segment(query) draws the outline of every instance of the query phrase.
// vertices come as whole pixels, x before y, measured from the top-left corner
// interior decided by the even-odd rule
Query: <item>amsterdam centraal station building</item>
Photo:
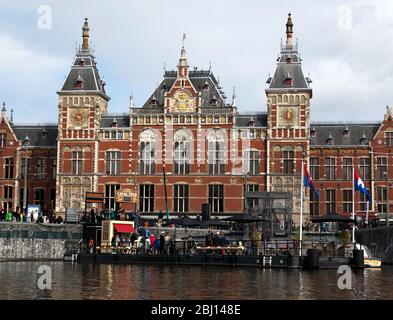
[[[371,218],[388,210],[388,192],[392,199],[393,192],[388,184],[393,179],[393,113],[391,107],[380,107],[381,122],[361,123],[311,123],[312,99],[311,79],[304,76],[297,44],[293,42],[293,25],[290,14],[286,24],[286,42],[282,44],[275,72],[267,81],[266,96],[266,110],[252,114],[243,114],[237,111],[235,91],[231,98],[227,98],[212,70],[190,69],[184,44],[176,70],[164,72],[162,81],[141,106],[135,106],[132,97],[127,112],[122,115],[109,113],[109,98],[98,69],[95,55],[89,46],[89,28],[87,18],[83,27],[83,42],[76,54],[68,75],[58,91],[58,124],[21,126],[13,122],[12,114],[3,103],[0,130],[0,202],[5,209],[22,207],[25,188],[25,160],[27,156],[27,203],[40,205],[62,215],[71,207],[81,214],[92,207],[114,209],[122,207],[127,211],[137,210],[143,215],[157,216],[159,212],[169,212],[171,216],[186,212],[192,216],[200,214],[202,205],[209,203],[212,217],[247,211],[263,212],[270,196],[278,195],[277,208],[281,205],[290,208],[294,222],[298,223],[300,210],[301,164],[303,158],[320,192],[319,201],[307,189],[304,204],[304,217],[334,212],[348,216],[352,211],[352,165],[356,167],[372,196],[369,212]],[[118,190],[137,190],[137,203],[115,201]],[[355,210],[358,216],[364,217],[367,209],[366,199],[356,192]],[[102,193],[103,203],[85,203],[86,192]],[[291,201],[284,205],[282,199]]]

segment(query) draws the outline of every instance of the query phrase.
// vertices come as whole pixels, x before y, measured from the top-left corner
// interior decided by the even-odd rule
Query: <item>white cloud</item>
[[[0,99],[7,100],[7,105],[15,110],[15,119],[24,122],[46,122],[55,120],[57,111],[55,93],[59,86],[59,77],[66,72],[68,65],[64,60],[47,54],[30,49],[23,43],[14,39],[8,35],[0,34],[0,52],[2,52],[0,63],[0,85],[3,89],[3,95]]]

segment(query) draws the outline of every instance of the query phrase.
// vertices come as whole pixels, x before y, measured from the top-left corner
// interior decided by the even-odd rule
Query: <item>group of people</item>
[[[27,216],[25,212],[18,205],[15,211],[8,210],[7,212],[3,207],[0,211],[0,221],[13,222],[19,222],[42,223],[63,223],[63,220],[61,216],[56,217],[53,210],[47,210],[45,207],[41,214],[36,210],[32,212]]]
[[[145,228],[138,228],[135,232],[131,234],[119,233],[114,234],[111,240],[111,246],[116,248],[117,247],[133,247],[137,249],[139,253],[156,254],[174,254],[174,238],[167,233],[161,232],[159,236],[152,234]]]

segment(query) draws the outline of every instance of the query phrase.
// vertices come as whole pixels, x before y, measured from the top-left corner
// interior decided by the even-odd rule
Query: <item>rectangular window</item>
[[[14,177],[14,159],[12,158],[5,158],[5,179],[13,179]]]
[[[112,210],[117,210],[119,209],[119,205],[116,201],[116,191],[120,189],[120,185],[116,184],[107,184],[109,185],[105,185],[105,209]]]
[[[343,158],[342,161],[343,179],[346,180],[352,180],[352,174],[353,176],[352,169],[352,158]]]
[[[224,186],[219,184],[215,184],[213,185],[209,185],[209,203],[211,210],[212,213],[224,212]]]
[[[154,185],[150,184],[145,184],[147,185],[140,185],[139,188],[139,210],[142,212],[153,212],[154,210]]]
[[[34,204],[39,205],[40,205],[41,211],[45,206],[45,190],[41,188],[37,188],[36,190],[35,188],[34,200]]]
[[[326,192],[326,213],[335,213],[336,211],[336,190],[334,189],[327,189]]]
[[[387,157],[377,157],[376,159],[377,175],[377,179],[385,179],[385,175],[387,171]]]
[[[326,158],[325,161],[325,173],[326,179],[331,180],[335,180],[336,176],[335,171],[336,167],[335,158]]]
[[[360,211],[365,212],[367,211],[367,198],[365,194],[364,193],[360,193]],[[369,211],[370,209],[371,203],[370,205],[369,203]]]
[[[23,208],[24,194],[24,188],[21,188],[20,191],[20,208]],[[26,195],[26,204],[30,203],[29,202],[29,194],[30,196],[29,188]]]
[[[389,147],[393,147],[393,132],[385,132],[385,145]]]
[[[246,166],[245,172],[248,173],[250,174],[248,175],[257,175],[260,173],[259,170],[259,151],[246,151],[245,153],[246,157],[245,161],[247,168]]]
[[[190,152],[189,142],[180,142],[176,141],[175,143],[174,158],[174,173],[177,174],[182,175],[189,174],[190,172],[189,152]]]
[[[188,212],[189,210],[189,185],[183,184],[175,184],[174,187],[174,211],[177,212]]]
[[[251,197],[247,197],[247,208],[255,208],[259,207],[259,199],[257,198]],[[247,184],[247,192],[259,192],[259,185],[255,184]],[[245,184],[243,189],[246,190],[246,187]]]
[[[77,175],[82,173],[82,151],[73,151],[72,154],[72,173],[73,175]]]
[[[318,200],[313,192],[310,192],[310,214],[311,216],[315,216],[319,215],[319,204]]]
[[[283,173],[292,175],[294,172],[294,151],[283,151]]]
[[[310,174],[313,180],[314,179],[319,179],[319,158],[310,158]]]
[[[153,143],[149,142],[141,142],[140,164],[140,174],[155,174],[155,163],[154,159],[155,155],[154,147]]]
[[[377,213],[386,213],[387,211],[387,187],[385,186],[379,186],[381,187],[377,187],[377,209]]]
[[[13,200],[13,187],[11,186],[4,186],[4,198],[3,207],[5,211],[6,212],[12,210],[13,210],[13,204],[12,206]]]
[[[121,152],[119,151],[110,151],[106,152],[106,174],[109,175],[119,175],[120,173],[120,164],[121,158],[120,160],[121,154]]]
[[[37,161],[37,179],[42,180],[46,179],[45,178],[46,168],[46,159],[44,158],[38,158]]]
[[[225,155],[224,144],[223,142],[213,141],[209,141],[208,150],[208,158],[209,170],[209,174],[220,175],[225,173]]]
[[[347,213],[352,212],[352,190],[343,190],[343,212]]]
[[[0,148],[5,148],[6,146],[6,133],[0,133]]]
[[[370,158],[364,158],[364,157],[359,159],[359,173],[362,180],[368,180],[371,178],[370,163]]]
[[[52,162],[51,165],[51,169],[52,167],[51,173],[52,179],[56,179],[57,173],[57,159],[55,158],[53,158],[51,162]]]

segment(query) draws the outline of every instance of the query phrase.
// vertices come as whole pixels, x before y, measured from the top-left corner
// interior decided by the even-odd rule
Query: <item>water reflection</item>
[[[153,299],[307,299],[393,299],[393,294],[390,290],[393,284],[393,267],[385,267],[381,270],[375,269],[357,270],[353,272],[353,290],[340,290],[337,286],[338,275],[336,270],[301,271],[297,270],[209,267],[138,265],[78,264],[58,262],[1,262],[0,267],[0,299]],[[40,275],[36,272],[41,264],[46,264],[52,268],[53,275],[52,290],[39,290],[36,284]]]

